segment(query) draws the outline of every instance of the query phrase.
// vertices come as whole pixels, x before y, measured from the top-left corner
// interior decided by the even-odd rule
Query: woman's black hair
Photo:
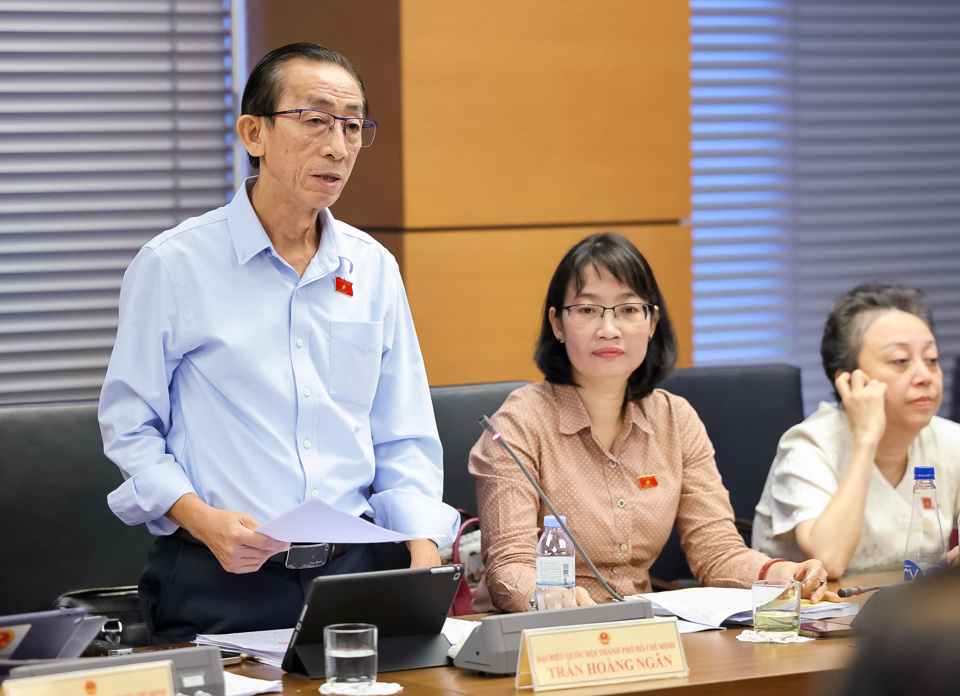
[[[550,308],[554,309],[557,316],[562,317],[566,292],[572,281],[579,293],[585,283],[585,270],[589,267],[606,270],[619,282],[630,287],[643,301],[659,306],[659,319],[644,360],[628,379],[626,399],[637,401],[649,395],[658,384],[673,371],[677,357],[677,342],[664,299],[649,264],[633,243],[619,233],[598,233],[585,238],[568,251],[559,264],[549,284],[543,310],[541,332],[535,347],[535,361],[547,381],[556,384],[575,385],[570,361],[564,346],[555,336],[550,319]]]
[[[838,372],[851,372],[858,368],[864,334],[874,318],[881,312],[887,310],[898,310],[915,315],[927,325],[931,332],[935,334],[932,311],[926,301],[923,291],[917,288],[894,284],[871,283],[858,286],[838,297],[827,319],[822,337],[820,350],[824,371],[833,388],[834,396],[839,404],[842,400],[834,384]]]

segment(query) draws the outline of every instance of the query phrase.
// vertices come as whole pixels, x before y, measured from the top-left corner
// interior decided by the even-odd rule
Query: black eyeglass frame
[[[362,117],[341,117],[318,109],[298,108],[262,114],[262,116],[269,117],[297,114],[299,122],[304,112],[323,114],[334,119],[327,132],[332,134],[338,120],[344,122],[343,130],[346,137],[346,124],[350,121],[359,121],[361,124],[361,129],[368,129],[372,128],[374,134],[371,138],[370,142],[365,145],[362,142],[362,134],[361,137],[361,142],[357,147],[361,148],[368,147],[373,144],[375,137],[378,122]]]
[[[627,306],[640,306],[644,308],[644,320],[648,320],[658,308],[657,304],[636,302],[627,302],[608,307],[593,303],[579,303],[560,307],[561,309],[566,310],[570,316],[573,308],[586,306],[600,308],[601,312],[598,321],[602,321],[607,310],[612,310],[614,314],[614,318],[618,320],[617,308]]]

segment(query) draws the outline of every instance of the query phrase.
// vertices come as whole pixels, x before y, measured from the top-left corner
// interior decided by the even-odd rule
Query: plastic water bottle
[[[942,532],[934,478],[934,467],[918,467],[914,467],[914,484],[911,516],[905,551],[904,572],[904,580],[909,581],[938,570],[947,564],[944,558],[945,548]]]
[[[553,515],[544,517],[544,531],[536,548],[536,588],[535,597],[538,610],[549,610],[575,606],[575,550],[571,541]],[[567,518],[561,517],[565,524]]]

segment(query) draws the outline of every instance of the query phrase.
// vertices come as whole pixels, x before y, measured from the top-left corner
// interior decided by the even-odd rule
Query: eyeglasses
[[[369,147],[373,142],[376,134],[377,122],[368,119],[356,117],[340,117],[320,110],[310,109],[291,109],[267,114],[263,116],[272,116],[297,114],[302,129],[312,137],[320,137],[324,135],[332,135],[336,122],[342,122],[342,129],[346,143],[353,147]]]
[[[644,322],[649,318],[650,314],[658,309],[656,305],[644,303],[624,303],[609,307],[593,304],[577,304],[561,307],[567,311],[572,324],[579,326],[587,326],[593,324],[600,324],[607,310],[612,310],[615,319],[625,325],[638,325]]]

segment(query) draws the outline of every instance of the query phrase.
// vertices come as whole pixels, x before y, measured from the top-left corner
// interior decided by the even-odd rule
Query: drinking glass
[[[754,630],[758,637],[770,639],[785,638],[798,635],[800,623],[800,605],[801,591],[799,582],[785,579],[756,580],[752,586],[752,599]]]
[[[324,646],[326,677],[327,683],[371,684],[377,680],[377,626],[370,624],[358,623],[330,624],[324,628]]]

